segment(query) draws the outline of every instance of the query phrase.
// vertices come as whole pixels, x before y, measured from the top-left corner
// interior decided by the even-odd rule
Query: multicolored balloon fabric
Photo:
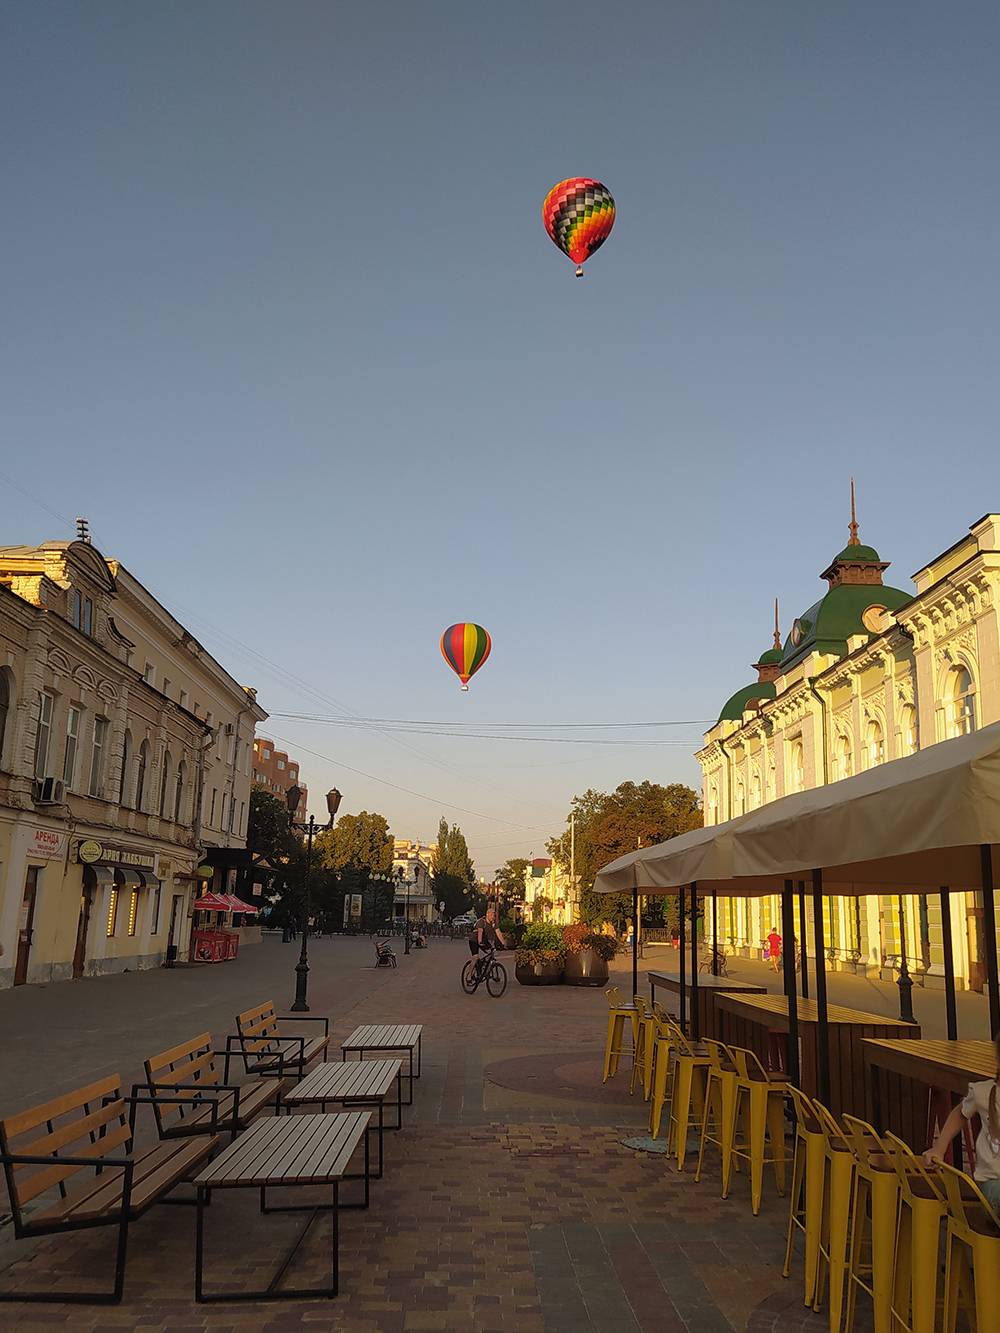
[[[616,212],[614,200],[609,190],[601,182],[588,178],[579,177],[564,180],[553,187],[546,195],[542,210],[544,226],[553,241],[577,266],[577,276],[582,276],[582,265],[605,241],[613,228]]]
[[[441,651],[447,663],[460,678],[463,692],[468,690],[468,682],[485,662],[491,652],[492,642],[488,631],[480,625],[469,622],[460,622],[449,627],[442,636],[440,642]]]

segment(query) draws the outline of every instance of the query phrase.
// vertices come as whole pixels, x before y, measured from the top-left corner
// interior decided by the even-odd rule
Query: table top
[[[726,978],[709,973],[699,973],[697,980],[698,989],[741,993],[766,994],[766,987],[758,984]],[[649,970],[647,976],[652,980],[665,986],[680,989],[680,977],[678,973]],[[687,989],[692,989],[692,981],[690,973],[685,973],[684,983]]]
[[[393,1059],[322,1063],[317,1066],[302,1080],[284,1094],[283,1101],[288,1105],[330,1101],[373,1100],[385,1097],[397,1080],[402,1066],[402,1059]]]
[[[861,1043],[866,1064],[878,1066],[931,1086],[963,1093],[970,1082],[993,1078],[996,1074],[996,1057],[992,1042],[979,1040],[930,1040],[902,1041],[868,1038]]]
[[[913,1034],[914,1038],[919,1038],[920,1026],[904,1023],[899,1019],[835,1005],[827,1005],[828,1024],[870,1027],[892,1028]],[[724,1009],[745,1011],[752,1010],[760,1014],[762,1021],[768,1018],[788,1018],[788,1001],[785,995],[764,994],[747,996],[731,995],[720,995],[717,1004]],[[800,1023],[819,1023],[817,1001],[799,996],[797,1000],[797,1014]]]
[[[338,1180],[344,1175],[353,1154],[368,1128],[372,1112],[354,1111],[337,1114],[314,1114],[291,1117],[273,1117],[258,1121],[209,1164],[195,1179],[195,1184],[217,1188],[239,1186],[326,1183]]]
[[[369,1024],[358,1026],[350,1036],[341,1043],[342,1050],[355,1049],[384,1050],[413,1049],[420,1037],[422,1032],[422,1024]]]

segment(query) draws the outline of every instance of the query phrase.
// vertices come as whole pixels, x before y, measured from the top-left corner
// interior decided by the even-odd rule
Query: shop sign
[[[55,859],[64,857],[68,835],[59,831],[36,827],[30,831],[27,852],[29,858]]]
[[[93,864],[97,862],[112,866],[124,866],[153,871],[156,864],[156,857],[154,853],[114,844],[103,844],[95,840],[87,839],[80,842],[77,848],[77,859],[84,864]]]
[[[351,917],[355,920],[360,920],[362,913],[362,894],[351,894]]]

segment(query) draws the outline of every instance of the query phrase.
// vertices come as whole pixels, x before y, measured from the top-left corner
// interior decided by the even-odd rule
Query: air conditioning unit
[[[40,804],[63,804],[65,795],[65,785],[63,781],[51,777],[35,780],[34,789],[34,800]]]

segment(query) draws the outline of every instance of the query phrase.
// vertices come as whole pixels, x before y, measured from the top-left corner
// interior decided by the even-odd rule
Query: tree
[[[273,868],[288,855],[294,842],[290,826],[290,817],[285,803],[262,786],[256,785],[251,788],[247,829],[247,847],[251,855],[252,865],[265,860]]]
[[[572,800],[570,813],[576,815],[575,868],[580,890],[581,914],[586,921],[593,923],[609,919],[621,928],[631,914],[631,894],[595,895],[591,890],[598,870],[619,856],[640,846],[649,846],[702,826],[703,818],[697,793],[683,784],[662,785],[647,780],[641,783],[625,782],[610,794],[590,790]],[[570,869],[570,834],[567,820],[567,830],[548,844],[548,849],[566,872]]]
[[[501,891],[507,900],[523,902],[525,894],[525,877],[530,863],[527,858],[510,858],[499,868],[494,873],[495,882],[499,884]]]
[[[432,890],[436,899],[445,903],[444,914],[450,919],[466,910],[474,899],[476,888],[475,874],[465,838],[457,824],[450,826],[443,817],[439,825],[438,841],[432,868]]]
[[[332,830],[324,830],[315,838],[314,851],[319,866],[340,872],[349,867],[361,871],[367,871],[369,875],[392,874],[394,844],[384,815],[363,811],[356,815],[347,814],[341,817]]]

